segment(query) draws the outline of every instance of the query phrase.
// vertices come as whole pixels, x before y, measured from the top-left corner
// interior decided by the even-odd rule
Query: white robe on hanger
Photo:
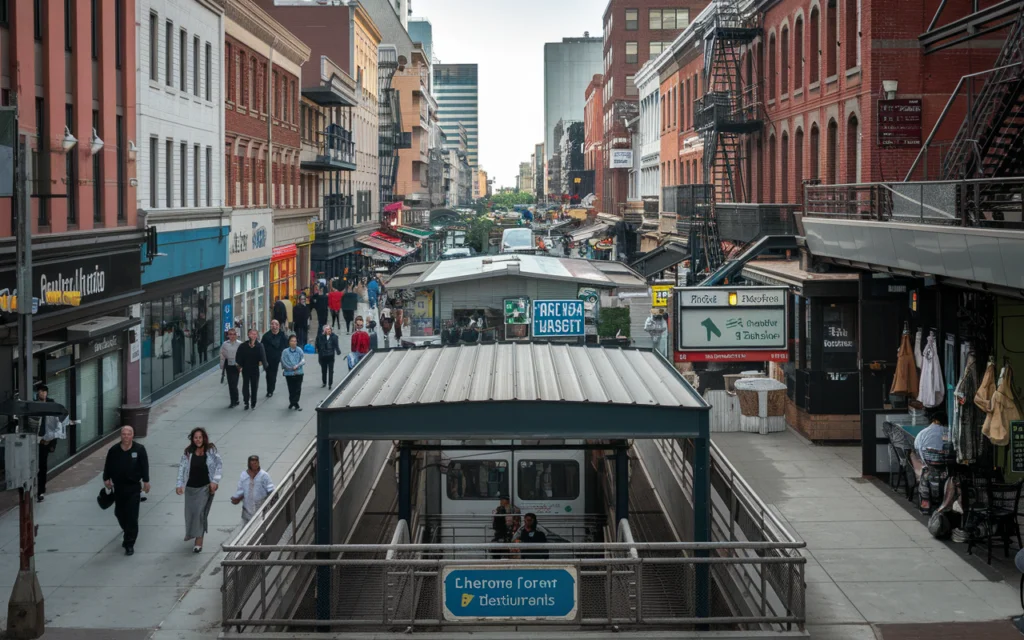
[[[918,400],[927,408],[937,407],[943,403],[945,392],[945,385],[937,353],[936,340],[933,333],[927,339],[926,345],[922,353],[922,362],[918,396]]]

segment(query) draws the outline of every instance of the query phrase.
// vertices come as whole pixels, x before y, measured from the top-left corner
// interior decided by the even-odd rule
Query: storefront
[[[315,219],[311,219],[308,211],[282,209],[274,210],[273,249],[271,253],[269,278],[270,296],[269,301],[270,305],[278,299],[286,299],[297,303],[298,291],[310,284],[310,262],[311,248],[316,236],[315,227]]]
[[[250,329],[255,329],[261,334],[267,330],[269,325],[269,305],[270,265],[274,245],[272,212],[268,209],[236,210],[232,212],[228,256],[222,285],[222,303],[221,338],[226,333],[227,329],[233,327],[243,335]]]
[[[403,241],[401,237],[380,231],[375,231],[370,234],[356,238],[356,242],[364,248],[360,253],[369,260],[371,270],[377,273],[383,273],[392,272],[404,263],[412,260],[417,248]]]
[[[135,229],[101,234],[93,253],[67,258],[71,246],[61,237],[45,237],[34,242],[33,296],[39,299],[38,312],[33,315],[33,390],[44,383],[49,389],[49,397],[67,408],[73,423],[69,426],[67,439],[58,441],[56,451],[48,457],[50,471],[76,461],[99,446],[121,426],[121,408],[138,402],[137,365],[130,360],[129,333],[139,322],[129,305],[142,297],[140,254],[143,234]],[[0,323],[16,335],[16,314],[11,312],[9,295],[16,295],[14,264],[4,264],[0,269]],[[12,341],[0,344],[0,362],[6,372],[0,376],[0,396],[18,392],[18,369],[20,356]],[[65,304],[77,298],[76,307]]]
[[[270,265],[271,300],[288,299],[297,296],[298,290],[297,247],[294,243],[281,247],[277,247],[273,250]]]
[[[441,238],[431,230],[422,229],[404,226],[399,226],[393,229],[398,235],[405,239],[411,244],[419,248],[419,260],[426,262],[437,260],[440,258],[443,242]]]

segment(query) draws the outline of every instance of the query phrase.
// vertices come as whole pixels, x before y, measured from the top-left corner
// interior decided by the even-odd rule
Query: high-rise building
[[[448,144],[452,145],[458,140],[459,124],[463,125],[466,129],[469,138],[467,153],[471,168],[475,169],[478,165],[478,152],[479,146],[478,129],[478,64],[437,64],[433,70],[433,91],[437,101],[440,124],[448,139]]]
[[[432,46],[433,42],[432,29],[432,25],[429,19],[421,17],[409,18],[408,27],[409,35],[413,42],[422,44],[423,48],[428,60],[432,63],[433,55]]]
[[[544,128],[546,161],[557,152],[559,140],[554,137],[554,127],[559,120],[581,120],[584,107],[586,90],[594,75],[602,72],[602,37],[583,37],[579,38],[565,38],[559,43],[546,43],[544,47]]]
[[[545,143],[542,142],[535,145],[534,162],[534,172],[535,180],[534,189],[537,202],[541,202],[544,197],[546,189],[545,182],[546,175],[545,174],[546,159],[545,150]]]

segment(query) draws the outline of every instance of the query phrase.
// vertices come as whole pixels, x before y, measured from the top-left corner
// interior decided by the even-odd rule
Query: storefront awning
[[[403,210],[404,206],[402,202],[395,202],[385,206],[383,210],[384,213],[392,213]]]
[[[586,226],[576,230],[569,234],[570,240],[577,242],[587,240],[597,235],[603,234],[612,227],[611,225],[603,223],[599,223],[587,226]]]
[[[415,251],[415,248],[409,246],[403,243],[394,244],[367,235],[356,238],[356,242],[372,249],[398,257],[403,257]]]
[[[67,338],[69,342],[75,342],[91,340],[101,336],[108,335],[139,324],[140,320],[135,318],[107,316],[102,316],[88,321],[68,326],[67,331]]]
[[[421,240],[432,237],[434,234],[432,230],[421,229],[405,226],[399,226],[394,229],[395,231],[401,234]]]
[[[400,238],[380,231],[374,231],[370,235],[374,238],[393,244],[399,244],[402,242]]]

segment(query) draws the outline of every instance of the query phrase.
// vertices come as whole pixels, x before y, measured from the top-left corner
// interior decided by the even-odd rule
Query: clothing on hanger
[[[982,433],[995,445],[1001,446],[1009,443],[1009,426],[1012,421],[1021,420],[1021,413],[1015,395],[1012,369],[1008,366],[1004,366],[1000,380],[992,399],[992,410],[988,415],[983,425]]]
[[[927,339],[926,345],[922,353],[922,362],[918,400],[927,408],[932,408],[942,404],[945,396],[945,385],[937,355],[936,336],[931,332]]]
[[[919,386],[919,379],[913,356],[913,352],[910,342],[911,338],[908,332],[903,332],[897,360],[896,370],[890,391],[890,395],[903,395],[911,399],[916,396]]]
[[[976,461],[980,453],[982,417],[984,413],[980,411],[973,400],[977,391],[979,383],[975,358],[973,353],[968,352],[963,374],[954,392],[954,416],[950,424],[950,439],[956,452],[958,462],[962,464],[970,464]]]
[[[982,380],[974,397],[974,403],[980,410],[987,414],[992,411],[992,398],[996,390],[996,375],[994,360],[990,358],[988,363]]]
[[[923,329],[919,328],[915,334],[914,343],[914,357],[916,365],[918,369],[922,368],[922,355],[921,344],[923,336]]]

